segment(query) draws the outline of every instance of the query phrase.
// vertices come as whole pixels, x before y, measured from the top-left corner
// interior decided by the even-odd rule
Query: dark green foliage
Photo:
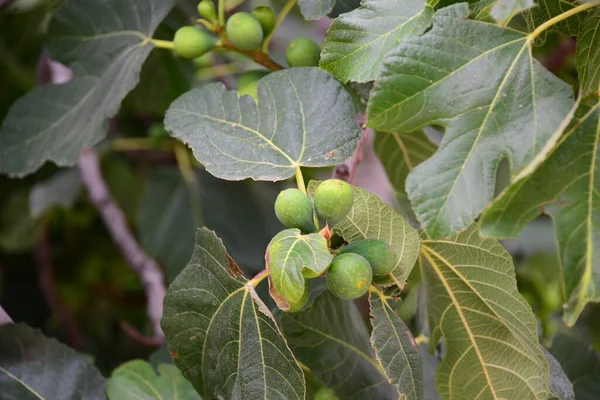
[[[327,275],[327,285],[333,294],[343,299],[355,299],[364,295],[367,291],[372,280],[372,269],[368,261],[363,257],[357,254],[349,253],[335,257],[329,268]]]

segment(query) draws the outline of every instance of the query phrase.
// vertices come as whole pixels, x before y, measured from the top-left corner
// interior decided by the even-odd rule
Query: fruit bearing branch
[[[124,214],[113,199],[101,173],[97,153],[92,150],[84,150],[78,162],[82,181],[88,192],[91,202],[99,212],[112,238],[131,267],[140,276],[147,300],[147,314],[153,329],[155,342],[163,342],[164,336],[160,324],[163,308],[163,299],[166,291],[162,274],[156,262],[148,256],[138,244],[128,226]]]

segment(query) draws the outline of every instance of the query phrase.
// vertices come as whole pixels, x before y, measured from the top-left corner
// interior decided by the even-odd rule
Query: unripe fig
[[[354,190],[351,185],[343,181],[335,179],[330,179],[320,184],[315,191],[313,198],[315,210],[320,221],[324,223],[327,222],[330,227],[345,218],[352,208],[354,197]]]
[[[297,189],[287,189],[279,193],[275,203],[275,213],[280,222],[289,228],[295,228],[299,229],[305,233],[314,232],[316,229],[314,225],[313,212],[313,208],[311,200],[308,196]]]
[[[186,58],[194,59],[203,55],[212,49],[216,43],[216,39],[201,29],[189,26],[185,26],[177,30],[173,41],[174,43],[174,48],[177,54]]]
[[[328,287],[333,294],[338,297],[344,299],[355,299],[365,294],[372,281],[372,269],[368,261],[363,257],[357,254],[351,253],[347,253],[335,257],[328,270],[326,277]]]
[[[295,67],[318,66],[320,58],[320,48],[312,39],[304,37],[300,37],[293,40],[288,46],[286,52],[286,58],[287,62],[290,67]]]
[[[162,138],[169,137],[169,135],[165,129],[164,124],[162,123],[155,123],[150,127],[148,131],[148,135],[149,137],[158,138]]]
[[[315,394],[313,398],[313,400],[339,400],[339,396],[338,398],[335,393],[331,388],[325,387],[321,387]]]
[[[258,100],[257,93],[258,81],[270,72],[266,70],[252,70],[244,73],[238,78],[237,85],[237,90],[240,95],[248,95],[252,97],[256,100]]]
[[[276,17],[275,13],[273,9],[267,6],[259,6],[252,11],[252,15],[258,20],[263,30],[265,36],[269,34],[272,30],[274,26],[276,21]]]
[[[232,15],[228,20],[226,24],[226,31],[229,41],[236,47],[243,50],[250,51],[257,49],[261,46],[263,39],[263,30],[258,20],[251,14],[243,12],[239,12]]]
[[[217,15],[215,6],[212,0],[203,0],[198,4],[197,8],[199,15],[210,21],[214,21],[213,22],[217,20]]]
[[[311,294],[312,281],[307,279],[305,281],[305,287],[304,292],[302,296],[298,302],[293,303],[288,301],[290,308],[286,311],[289,312],[297,312],[299,311],[305,306],[309,299]]]
[[[339,254],[353,253],[361,255],[368,261],[372,268],[373,272],[373,276],[378,277],[388,275],[394,268],[396,264],[396,257],[393,251],[389,245],[383,241],[372,239],[361,240],[355,241],[339,249]]]
[[[207,68],[212,66],[214,61],[213,59],[213,55],[210,53],[205,53],[205,54],[201,56],[194,59],[193,62],[195,67],[200,69],[201,68]]]

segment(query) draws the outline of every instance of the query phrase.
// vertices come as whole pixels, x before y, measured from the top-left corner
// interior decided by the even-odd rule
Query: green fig
[[[306,194],[297,189],[286,189],[279,194],[275,202],[275,213],[280,222],[288,228],[296,228],[306,233],[314,232],[316,229],[314,225],[312,200]]]
[[[368,261],[372,268],[374,277],[379,277],[387,275],[395,268],[396,262],[396,257],[393,251],[389,245],[383,241],[372,239],[365,239],[352,242],[338,250],[339,254],[353,253],[361,255]]]
[[[216,8],[212,0],[203,0],[198,4],[197,8],[199,15],[208,20],[213,22],[217,21],[217,17]]]
[[[320,184],[315,191],[313,198],[315,210],[320,221],[323,223],[327,222],[330,227],[345,218],[352,208],[354,197],[354,190],[351,185],[341,180],[335,179],[330,179]]]
[[[372,280],[372,268],[368,261],[363,257],[357,254],[351,253],[346,253],[338,256],[334,258],[328,270],[326,277],[328,287],[331,292],[336,296],[343,299],[355,299],[362,296],[367,292]]]
[[[216,39],[204,31],[195,27],[189,26],[179,28],[176,32],[173,40],[175,52],[182,57],[192,59],[198,58],[211,50],[216,45]]]
[[[237,90],[240,96],[243,95],[248,95],[252,97],[256,100],[258,100],[257,93],[258,81],[270,72],[266,70],[252,70],[244,73],[238,78],[237,85]]]
[[[314,395],[313,400],[339,400],[339,396],[338,398],[335,393],[331,388],[325,387],[321,387]]]
[[[265,6],[259,6],[252,11],[252,15],[258,20],[263,30],[265,36],[271,32],[275,25],[276,20],[276,16],[274,11],[271,7]]]
[[[312,39],[304,37],[300,37],[293,40],[288,46],[286,52],[286,61],[290,67],[297,67],[318,66],[320,58],[320,47]]]
[[[260,48],[263,41],[263,30],[258,20],[251,14],[243,12],[239,12],[234,14],[227,20],[226,27],[227,36],[230,42],[236,47],[243,50],[250,51]]]

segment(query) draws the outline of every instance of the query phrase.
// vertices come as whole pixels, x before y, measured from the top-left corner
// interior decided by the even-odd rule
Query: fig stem
[[[249,281],[248,280],[248,285],[250,285],[255,288],[265,279],[270,275],[270,271],[266,270],[268,269],[264,269],[257,274]]]
[[[211,22],[205,19],[199,18],[201,19],[197,19],[196,22],[202,25],[208,30],[211,32],[216,32],[216,26]]]
[[[277,29],[295,5],[297,0],[289,0],[284,6],[280,12],[271,31],[263,41],[262,50],[263,53],[268,54],[269,48],[269,44]]]
[[[156,48],[159,48],[173,50],[174,48],[174,42],[166,40],[154,39],[150,39],[149,42],[153,44]]]
[[[271,59],[269,55],[264,53],[259,49],[252,51],[248,51],[240,49],[236,47],[223,37],[223,41],[220,46],[215,48],[214,50],[219,51],[223,51],[230,50],[235,51],[250,58],[259,64],[263,66],[272,71],[277,71],[285,68],[279,64],[272,59]]]
[[[225,26],[225,0],[219,0],[218,3],[218,24],[221,26]]]
[[[295,176],[297,184],[298,189],[303,193],[305,194],[307,193],[303,176],[301,169],[298,165],[296,168]]]
[[[415,339],[415,343],[419,345],[422,344],[427,344],[429,343],[429,339],[428,337],[421,334],[414,338]]]

